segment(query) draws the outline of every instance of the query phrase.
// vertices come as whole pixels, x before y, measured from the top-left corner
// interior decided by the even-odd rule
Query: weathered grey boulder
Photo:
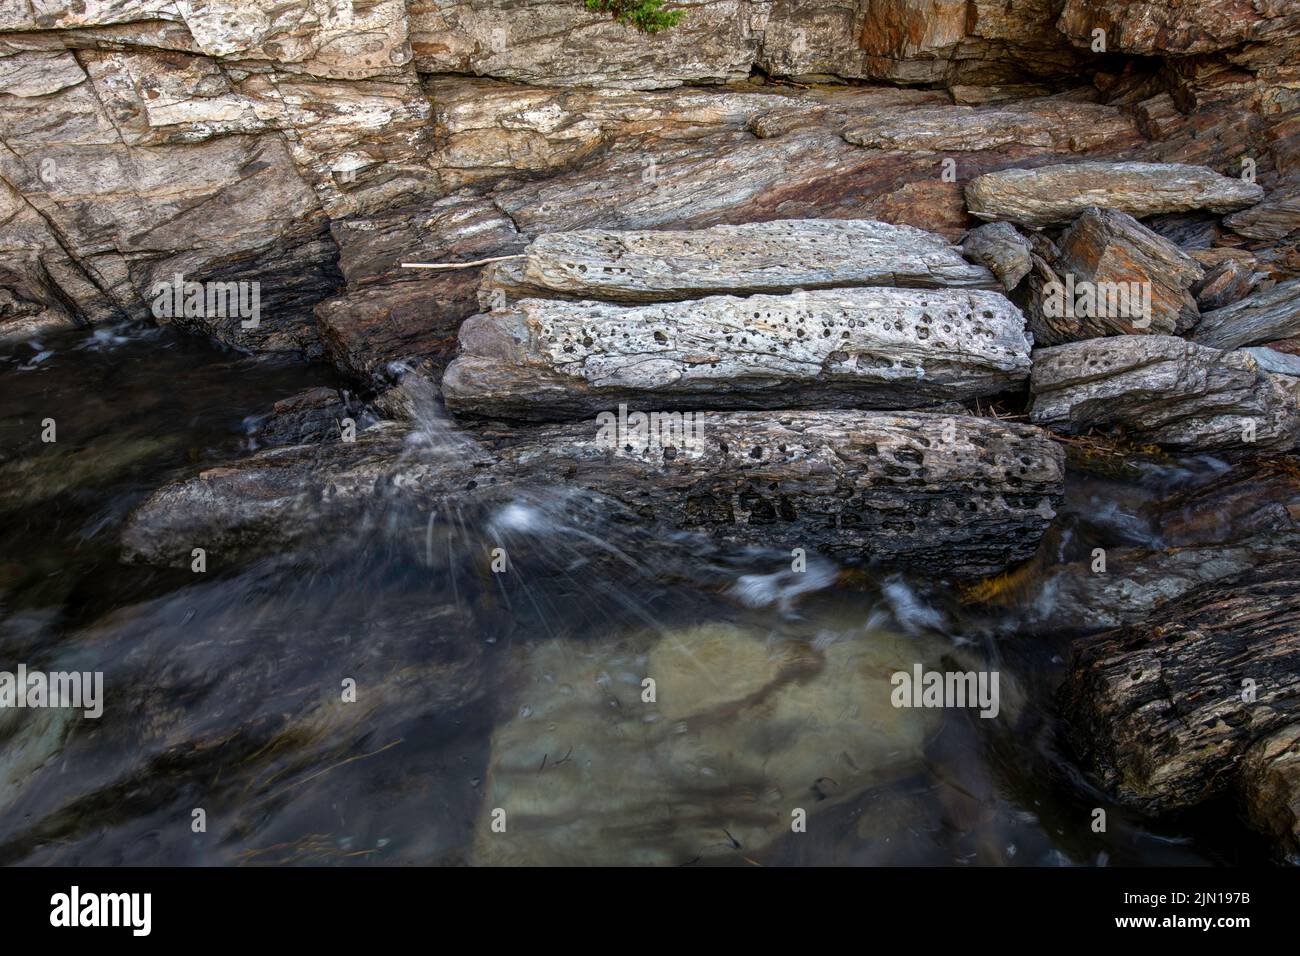
[[[1198,590],[1161,606],[1151,619],[1076,643],[1069,674],[1062,692],[1071,740],[1106,788],[1126,802],[1151,811],[1190,807],[1229,792],[1242,767],[1238,764],[1252,746],[1298,721],[1300,706],[1300,559],[1292,558]]]
[[[1225,176],[1205,167],[1166,163],[1112,162],[1089,161],[1024,169],[1009,169],[985,174],[972,180],[964,190],[969,211],[978,218],[1041,226],[1069,222],[1092,206],[1119,210],[1136,217],[1204,209],[1219,213],[1238,210],[1258,202],[1264,194],[1260,185]]]
[[[1241,346],[1262,344],[1300,335],[1300,278],[1275,284],[1271,289],[1257,292],[1226,307],[1204,314],[1191,334],[1191,338],[1198,343],[1217,348],[1236,348]]]
[[[1240,235],[1255,239],[1270,241],[1281,240],[1300,230],[1300,185],[1293,179],[1290,183],[1270,193],[1267,198],[1252,207],[1224,218],[1224,225]]]
[[[988,270],[966,261],[957,248],[940,236],[915,228],[868,220],[785,220],[684,231],[628,231],[588,230],[543,234],[528,247],[523,266],[524,281],[539,289],[580,298],[597,298],[612,301],[649,302],[694,298],[716,293],[778,293],[792,290],[863,286],[994,288],[996,283]]]
[[[1074,434],[1093,428],[1118,428],[1134,438],[1176,449],[1229,451],[1287,450],[1300,438],[1300,407],[1285,377],[1264,372],[1248,353],[1215,350],[1173,336],[1118,336],[1077,342],[1036,351],[1031,379],[1031,421],[1062,433]]]
[[[962,250],[968,258],[986,267],[995,274],[1005,290],[1012,291],[1032,268],[1030,242],[1010,224],[1003,222],[993,222],[974,228],[962,241]]]
[[[1114,334],[1173,334],[1189,329],[1200,316],[1190,288],[1202,275],[1202,267],[1171,242],[1155,233],[1124,212],[1093,207],[1085,211],[1063,234],[1055,245],[1056,256],[1044,272],[1046,277],[1033,278],[1027,316],[1036,344],[1047,345]]]
[[[655,408],[916,407],[1002,391],[1024,380],[1029,370],[1029,345],[1019,310],[998,292],[861,288],[812,291],[780,296],[716,296],[689,302],[631,306],[525,298],[509,310],[471,317],[460,329],[460,356],[448,367],[441,387],[448,409],[458,413],[521,419],[566,418],[613,408],[622,401]]]
[[[604,501],[609,518],[709,533],[721,542],[810,549],[850,563],[876,562],[926,568],[926,572],[967,576],[992,573],[1031,554],[1054,514],[1062,492],[1063,456],[1059,445],[1035,427],[955,414],[783,411],[702,415],[692,420],[650,421],[650,427],[608,428],[593,422],[512,431],[509,438],[478,441],[454,433],[435,448],[406,442],[407,430],[390,423],[363,431],[355,443],[273,449],[160,489],[133,513],[122,538],[127,559],[168,564],[187,563],[192,547],[207,547],[210,561],[230,561],[382,518],[386,507],[399,504],[421,509],[457,509],[472,528],[475,507],[498,507],[532,490],[559,487],[585,501]],[[407,520],[400,523],[420,535],[424,524]]]

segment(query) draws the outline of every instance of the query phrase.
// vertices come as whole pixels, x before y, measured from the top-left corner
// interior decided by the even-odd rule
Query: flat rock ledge
[[[960,576],[986,576],[1030,555],[1053,518],[1062,493],[1064,457],[1060,446],[1036,427],[960,415],[789,411],[702,415],[672,443],[623,435],[617,448],[594,422],[513,430],[511,438],[429,449],[406,441],[406,429],[387,422],[362,432],[356,442],[274,449],[158,490],[131,515],[122,542],[127,560],[176,565],[189,562],[191,548],[203,547],[226,560],[302,542],[315,533],[381,520],[385,506],[401,502],[421,509],[495,507],[548,486],[609,503],[611,518],[706,532],[722,542],[823,552],[847,563],[892,563]]]
[[[1256,293],[1223,308],[1204,314],[1191,335],[1192,339],[1200,344],[1224,349],[1255,345],[1291,338],[1300,335],[1300,279],[1293,279]]]
[[[1131,438],[1185,451],[1286,451],[1300,439],[1300,414],[1293,379],[1263,371],[1256,360],[1246,352],[1212,349],[1170,335],[1100,337],[1035,351],[1031,383],[1031,421],[1061,434],[1078,434],[1093,428],[1119,428]]]
[[[568,296],[623,302],[650,302],[692,298],[721,293],[747,294],[788,292],[793,290],[859,286],[995,288],[998,283],[987,269],[964,259],[960,249],[940,236],[913,227],[868,220],[801,219],[718,226],[696,230],[625,231],[589,230],[543,234],[529,245],[522,270],[523,281],[534,288]]]
[[[1300,559],[1292,558],[1192,592],[1161,606],[1149,620],[1077,642],[1061,694],[1073,744],[1105,788],[1124,802],[1152,813],[1186,808],[1235,791],[1258,824],[1291,846],[1295,847],[1296,769],[1296,730],[1300,717]]]
[[[1030,343],[1020,310],[1000,293],[981,290],[929,290],[858,288],[747,297],[717,296],[686,302],[634,306],[525,298],[509,310],[473,316],[461,326],[459,357],[448,367],[441,386],[447,407],[455,413],[518,419],[564,419],[635,403],[656,409],[834,407],[889,409],[914,408],[1014,389],[1028,376]]]
[[[1003,220],[1033,227],[1069,223],[1091,206],[1119,210],[1137,218],[1161,214],[1203,210],[1224,214],[1259,203],[1265,193],[1259,185],[1220,174],[1206,167],[1179,164],[1087,161],[1076,163],[1001,170],[976,177],[965,188],[968,211],[979,219]]]

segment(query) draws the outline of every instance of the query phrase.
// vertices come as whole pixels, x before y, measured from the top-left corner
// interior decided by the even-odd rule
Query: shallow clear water
[[[527,863],[1063,865],[1256,862],[1265,852],[1222,807],[1177,819],[1145,820],[1116,809],[1091,788],[1060,743],[1053,699],[1067,637],[1006,616],[976,616],[940,582],[843,571],[817,559],[795,576],[784,553],[723,552],[698,539],[607,522],[598,500],[575,505],[561,485],[479,513],[429,516],[379,504],[358,528],[255,563],[227,567],[214,555],[205,574],[121,564],[117,544],[125,515],[155,486],[249,452],[251,424],[277,400],[332,379],[327,369],[252,359],[158,330],[95,337],[79,332],[8,350],[0,360],[0,668],[103,671],[107,703],[98,721],[63,710],[0,711],[0,864],[412,864]],[[1133,482],[1075,481],[1059,526],[1044,547],[1070,558],[1147,535],[1137,514],[1141,500],[1213,473],[1214,463],[1190,462]],[[890,673],[917,663],[933,669],[998,670],[1002,679],[999,717],[890,707]],[[1092,807],[1108,807],[1107,832],[1091,832]],[[490,570],[493,546],[509,553],[508,574]],[[57,420],[58,443],[41,444],[42,419]],[[644,677],[655,678],[657,700],[643,701]],[[792,832],[793,810],[806,812],[806,832]],[[456,454],[444,439],[418,453]],[[344,681],[356,681],[356,702],[343,701]],[[206,832],[193,831],[195,809],[205,811]],[[505,833],[492,830],[496,809],[504,810]]]

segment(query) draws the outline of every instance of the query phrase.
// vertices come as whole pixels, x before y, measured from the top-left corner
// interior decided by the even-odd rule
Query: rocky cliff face
[[[568,0],[195,1],[51,2],[0,8],[0,334],[22,338],[43,327],[149,316],[187,323],[240,348],[322,354],[363,377],[395,357],[446,363],[459,321],[474,310],[475,273],[413,277],[396,266],[403,258],[468,259],[516,251],[539,233],[585,226],[664,227],[816,216],[870,218],[924,226],[956,239],[969,224],[960,186],[982,172],[1086,154],[1198,162],[1235,175],[1243,153],[1253,158],[1276,210],[1265,228],[1273,244],[1293,231],[1297,80],[1287,55],[1296,16],[1261,2],[1176,4],[1160,15],[1098,0],[861,0],[840,3],[722,0],[690,4],[680,25],[651,37]],[[192,281],[260,282],[262,317],[255,329],[226,319],[160,314],[153,289],[179,274]],[[762,79],[884,81],[892,85],[828,87],[756,82]],[[1240,243],[1258,242],[1259,223],[1243,223]],[[1092,52],[1094,29],[1107,31],[1106,54]]]
[[[0,0],[0,338],[35,341],[48,329],[141,320],[175,324],[251,353],[291,353],[334,364],[388,418],[343,447],[332,429],[354,398],[308,393],[273,411],[268,451],[157,490],[130,519],[126,557],[175,564],[199,534],[231,555],[254,554],[352,519],[379,500],[481,506],[557,477],[632,523],[662,518],[732,545],[770,545],[796,533],[844,563],[879,561],[956,578],[996,573],[1033,555],[1065,491],[1064,444],[1131,439],[1170,451],[1282,462],[1300,439],[1300,10],[1279,0],[695,0],[675,27],[649,36],[571,0]],[[1264,616],[1295,579],[1295,563],[1255,526],[1240,536],[1124,551],[1132,561],[1125,587],[1057,569],[1075,620],[1123,628],[1080,649],[1067,692],[1083,759],[1117,798],[1147,809],[1188,806],[1238,787],[1255,821],[1295,845],[1296,648],[1279,624],[1261,633],[1276,655],[1239,627],[1240,613]],[[710,436],[697,449],[602,442],[583,418],[625,402],[702,414]],[[461,416],[451,454],[433,463],[413,455],[410,394]],[[1219,670],[1244,658],[1274,682],[1265,719],[1242,720]],[[494,786],[511,788],[512,736],[504,728]],[[1113,314],[1095,306],[1118,287],[1149,292]],[[1241,773],[1206,789],[1201,778],[1241,761]],[[1187,618],[1198,626],[1172,651],[1164,643]],[[1219,703],[1183,707],[1209,687]]]

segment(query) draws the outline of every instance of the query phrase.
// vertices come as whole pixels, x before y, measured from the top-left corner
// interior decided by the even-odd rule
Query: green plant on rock
[[[651,34],[677,25],[686,14],[680,10],[663,11],[664,0],[586,0],[586,7],[590,10],[612,14],[618,20]]]

